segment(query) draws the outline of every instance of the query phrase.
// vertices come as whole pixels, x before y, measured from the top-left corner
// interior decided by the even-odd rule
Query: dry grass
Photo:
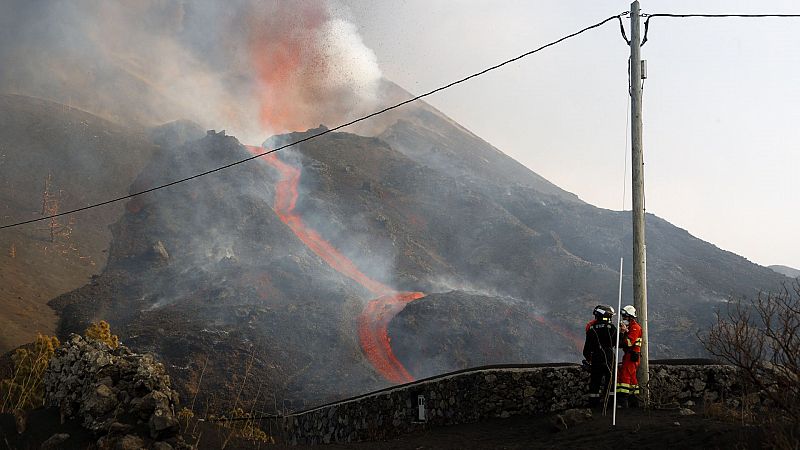
[[[57,338],[39,334],[31,348],[18,348],[12,357],[14,365],[13,377],[0,381],[0,391],[4,397],[0,407],[0,413],[17,412],[42,406],[44,402],[44,392],[43,379],[44,373],[55,350],[60,344]]]

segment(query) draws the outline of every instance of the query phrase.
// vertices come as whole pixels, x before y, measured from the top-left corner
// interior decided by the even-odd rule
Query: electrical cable
[[[284,149],[319,137],[368,119],[434,94],[477,77],[504,66],[589,31],[621,17],[630,12],[623,12],[588,26],[580,30],[550,42],[537,48],[472,74],[409,99],[329,129],[319,132],[298,140],[244,159],[167,183],[101,202],[43,217],[0,226],[0,229],[5,229],[50,219],[87,210],[117,202],[162,189],[230,168]]]
[[[677,18],[700,17],[712,18],[729,17],[759,18],[770,17],[800,18],[800,15],[756,14],[750,15],[728,14],[713,15],[711,14],[642,14],[642,17],[647,17],[644,24],[645,28],[644,32],[644,36],[640,46],[643,46],[647,40],[647,35],[649,28],[649,20],[653,17],[672,17]],[[630,102],[628,102],[626,108],[625,143],[624,151],[625,151],[623,180],[622,211],[624,211],[625,207],[627,180],[627,155],[629,131],[630,109]],[[206,421],[230,421],[279,418],[284,417],[279,415],[262,415],[264,416],[226,419],[227,418],[211,419]],[[605,415],[608,399],[612,389],[616,390],[616,382],[617,374],[614,370],[614,379],[609,378],[605,394],[604,408],[603,412]],[[630,45],[630,41],[627,37],[622,21],[622,17],[629,13],[623,13],[614,17],[619,20],[621,34],[626,43]],[[618,309],[621,308],[623,269],[623,260],[621,257],[620,262],[620,283],[619,290]],[[630,58],[628,60],[628,85],[629,95],[631,95]],[[617,339],[615,349],[619,347],[619,330],[616,337]],[[644,80],[641,80],[642,96],[644,92]],[[618,357],[615,350],[614,362],[616,366]],[[618,330],[620,321],[618,316],[617,325]],[[606,367],[610,369],[606,362]],[[593,330],[596,336],[596,330]],[[614,404],[616,405],[616,396]]]
[[[661,13],[657,13],[655,14],[641,14],[642,17],[646,17],[644,24],[644,35],[640,46],[644,46],[648,39],[649,23],[652,17],[683,18],[800,18],[800,14],[683,14]]]
[[[622,36],[622,37],[626,43],[626,44],[630,45],[630,41],[627,37],[624,26],[622,21],[622,17],[627,14],[625,13],[624,13],[616,17],[619,21],[620,29]]]

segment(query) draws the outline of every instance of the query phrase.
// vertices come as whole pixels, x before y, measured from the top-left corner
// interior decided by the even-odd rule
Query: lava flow
[[[424,294],[420,292],[398,292],[364,274],[354,263],[323,238],[317,231],[306,226],[301,217],[294,211],[298,197],[298,186],[300,178],[300,170],[280,160],[276,154],[269,154],[260,159],[278,171],[280,178],[276,186],[274,209],[279,217],[305,245],[335,270],[358,283],[378,297],[368,302],[358,319],[358,331],[361,347],[368,360],[383,377],[394,383],[410,382],[415,380],[393,353],[387,328],[389,323],[409,302],[422,298]],[[252,154],[263,153],[263,148],[252,146],[246,146]]]
[[[559,334],[567,339],[574,345],[578,352],[582,352],[584,341],[575,334],[561,326],[547,321],[541,314],[532,313],[528,316],[558,334]]]

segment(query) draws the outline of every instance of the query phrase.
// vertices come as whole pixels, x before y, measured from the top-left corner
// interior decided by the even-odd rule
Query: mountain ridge
[[[780,265],[770,265],[769,268],[776,272],[786,276],[790,278],[795,278],[800,277],[800,269],[796,269],[788,266]]]
[[[293,213],[368,276],[397,290],[425,292],[388,323],[387,338],[405,367],[418,377],[504,359],[531,362],[580,359],[577,342],[595,304],[616,302],[619,255],[631,253],[629,214],[594,207],[553,185],[423,103],[398,115],[397,121],[372,129],[373,137],[336,131],[276,153],[281,162],[300,170]],[[60,313],[59,335],[82,331],[91,320],[107,319],[125,343],[163,358],[180,392],[222,408],[236,390],[255,399],[264,388],[275,395],[274,402],[295,409],[380,388],[389,384],[365,356],[358,334],[358,321],[373,294],[335,269],[297,237],[276,211],[278,172],[264,161],[256,161],[129,200],[114,220],[107,264],[90,282],[49,302]],[[703,355],[695,335],[711,322],[714,310],[732,297],[751,296],[779,285],[786,278],[694,237],[660,218],[647,214],[652,355],[658,358]],[[196,125],[178,122],[144,139],[163,139],[129,184],[130,193],[249,157],[251,153],[233,137],[208,132],[199,139]],[[295,141],[320,131],[312,130],[273,137],[268,145]],[[624,302],[630,302],[630,275],[624,276]],[[504,344],[503,349],[488,347],[487,336]]]

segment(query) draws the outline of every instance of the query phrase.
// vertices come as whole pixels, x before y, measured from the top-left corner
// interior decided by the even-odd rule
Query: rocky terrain
[[[180,394],[195,397],[212,412],[224,411],[237,392],[264,411],[296,409],[376,389],[392,382],[368,356],[363,340],[364,315],[376,295],[372,285],[424,295],[386,316],[379,308],[372,334],[414,378],[494,362],[578,361],[582,329],[595,304],[616,302],[619,256],[630,254],[630,214],[599,209],[558,188],[422,102],[358,132],[369,135],[335,132],[280,152],[277,161],[297,172],[290,214],[280,213],[278,184],[288,182],[274,163],[255,161],[133,199],[92,222],[98,231],[112,221],[110,243],[100,230],[92,237],[97,253],[108,257],[102,272],[87,280],[92,271],[79,272],[73,284],[59,283],[64,290],[82,286],[49,302],[59,315],[58,335],[82,331],[90,321],[105,319],[127,344],[160,357]],[[700,240],[660,218],[648,214],[648,264],[652,353],[655,358],[697,356],[704,352],[696,338],[727,299],[776,288],[785,277]],[[86,190],[100,196],[125,183],[124,191],[136,191],[248,157],[254,151],[224,132],[204,134],[192,123],[178,122],[130,136],[126,144],[141,142],[149,151],[125,153],[124,172],[107,162],[108,171],[93,171],[94,177],[121,172],[104,190]],[[306,137],[319,129],[273,137],[265,143],[268,148]],[[23,210],[39,203],[35,182],[26,188],[29,198],[14,196]],[[316,245],[302,238],[297,230],[314,231]],[[624,301],[630,302],[630,276],[625,276]]]
[[[178,394],[171,387],[169,377],[160,363],[156,362],[152,355],[135,353],[123,345],[113,348],[103,341],[85,338],[72,334],[56,351],[44,375],[45,406],[50,409],[39,410],[24,419],[16,433],[2,427],[5,443],[10,448],[38,448],[47,449],[95,447],[129,449],[150,448],[164,450],[175,448],[190,448],[179,435],[179,425],[177,416]],[[39,429],[43,418],[51,410],[58,411],[62,425],[56,428],[54,433],[48,434]]]
[[[518,300],[508,297],[490,296],[458,291],[430,295],[409,305],[397,315],[390,325],[389,332],[393,339],[393,348],[397,356],[417,379],[429,377],[456,369],[474,367],[490,364],[519,364],[531,361],[544,362],[574,361],[576,351],[582,351],[583,339],[579,330],[571,330],[555,321],[545,319],[537,310],[535,303]]]

